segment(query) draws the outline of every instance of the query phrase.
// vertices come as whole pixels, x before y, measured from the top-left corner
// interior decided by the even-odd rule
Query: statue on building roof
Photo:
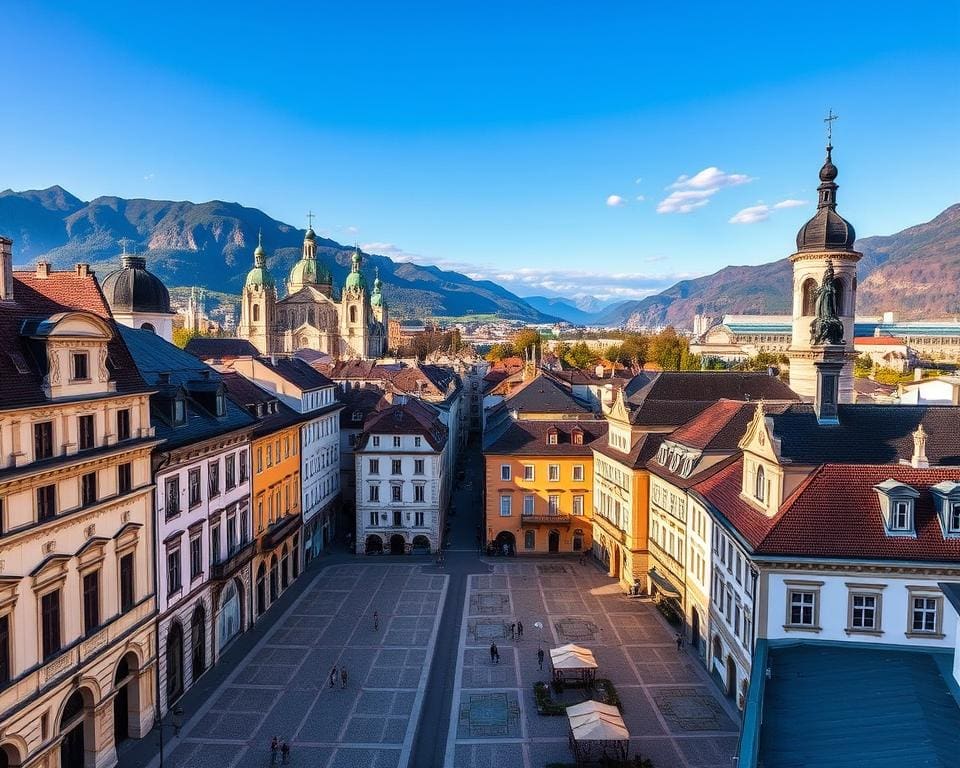
[[[837,298],[840,287],[835,276],[832,263],[828,263],[823,280],[816,293],[816,315],[811,324],[811,343],[815,345],[840,345],[844,343],[844,328],[837,311]]]

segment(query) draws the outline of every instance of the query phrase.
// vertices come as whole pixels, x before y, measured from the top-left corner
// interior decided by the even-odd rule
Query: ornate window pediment
[[[933,496],[937,513],[940,520],[942,530],[945,537],[960,537],[960,474],[957,481],[943,481],[931,487],[930,490]]]
[[[43,560],[30,574],[33,579],[33,590],[42,590],[52,585],[63,582],[66,578],[68,566],[71,556],[63,554],[52,554]]]

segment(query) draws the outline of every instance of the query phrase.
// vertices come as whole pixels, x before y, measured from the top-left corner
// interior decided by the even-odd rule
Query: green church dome
[[[349,273],[345,280],[344,287],[348,289],[363,289],[365,286],[365,281],[362,274],[358,271]]]
[[[266,266],[266,257],[264,249],[262,245],[262,235],[258,237],[258,245],[254,252],[255,267],[248,272],[245,282],[245,286],[252,287],[256,286],[271,287],[276,287],[273,278]]]
[[[317,265],[315,259],[301,259],[292,267],[290,275],[290,283],[295,284],[317,283]]]

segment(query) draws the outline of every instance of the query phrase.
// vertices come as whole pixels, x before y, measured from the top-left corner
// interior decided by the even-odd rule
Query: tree
[[[518,355],[523,356],[529,351],[539,351],[543,341],[541,335],[536,330],[528,328],[523,328],[514,335],[511,341],[514,352]]]
[[[175,328],[172,333],[172,341],[179,348],[184,349],[189,341],[203,335],[198,331],[192,331],[182,327],[178,328]]]
[[[873,362],[871,358],[868,354],[865,353],[858,356],[854,362],[854,376],[857,378],[868,378],[873,370]]]
[[[564,362],[574,368],[581,369],[585,368],[595,363],[597,357],[584,342],[581,341],[571,346],[567,354],[564,358]]]
[[[492,362],[498,362],[505,358],[513,356],[514,352],[512,345],[508,342],[503,343],[497,343],[492,346],[485,356],[485,359]]]
[[[903,374],[895,369],[887,367],[877,366],[874,372],[874,380],[878,383],[888,385],[895,385],[899,383],[903,377]]]

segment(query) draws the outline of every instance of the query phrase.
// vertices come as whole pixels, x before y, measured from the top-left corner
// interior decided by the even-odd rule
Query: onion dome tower
[[[837,213],[837,168],[832,159],[832,132],[828,126],[826,158],[820,170],[817,211],[799,230],[796,241],[797,250],[790,258],[793,268],[792,340],[787,354],[790,360],[790,387],[803,398],[814,402],[819,420],[828,423],[837,419],[837,403],[854,403],[853,379],[854,345],[854,322],[856,310],[857,263],[863,255],[854,249],[856,234],[853,226]],[[831,112],[826,121],[829,127],[836,118]]]
[[[254,266],[247,275],[241,298],[241,319],[237,335],[248,340],[264,355],[273,352],[273,331],[277,296],[275,282],[266,265],[266,256],[262,243],[262,232],[258,239],[258,245],[254,252]]]
[[[124,249],[120,268],[108,274],[101,284],[101,289],[115,319],[126,326],[153,331],[168,341],[172,341],[173,319],[175,313],[171,311],[169,292],[161,280],[146,268],[146,258],[141,255],[129,255]]]

